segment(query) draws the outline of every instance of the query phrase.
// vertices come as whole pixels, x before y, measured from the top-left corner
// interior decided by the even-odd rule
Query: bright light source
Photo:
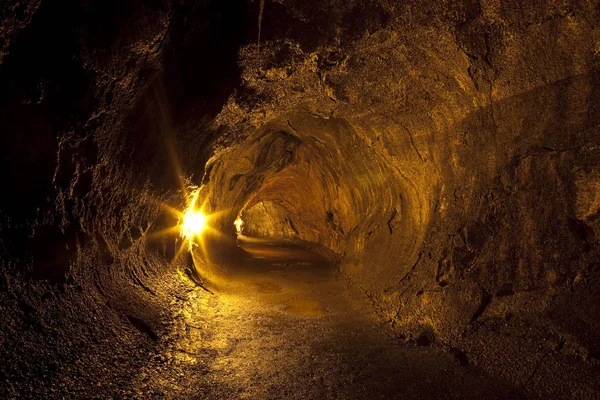
[[[195,236],[201,234],[206,228],[206,216],[201,212],[190,209],[186,213],[183,218],[183,222],[181,226],[182,233],[186,238],[190,239]]]
[[[236,228],[236,231],[239,235],[242,231],[242,228],[244,223],[240,217],[238,217],[234,222],[234,224]]]

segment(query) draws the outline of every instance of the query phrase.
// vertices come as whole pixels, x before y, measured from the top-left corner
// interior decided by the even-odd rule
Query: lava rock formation
[[[6,0],[0,6],[0,123],[4,193],[0,200],[0,395],[10,398],[148,397],[131,381],[131,372],[167,357],[155,349],[177,319],[177,305],[190,289],[180,273],[216,292],[230,276],[226,261],[236,250],[234,220],[242,218],[244,234],[289,242],[307,242],[338,267],[338,279],[361,293],[385,329],[403,345],[439,347],[463,364],[473,366],[516,387],[529,397],[595,399],[600,395],[600,9],[594,0],[517,1],[429,0],[420,2],[381,0],[326,1],[302,0],[182,0],[88,1]],[[160,204],[185,209],[183,186],[197,187],[219,235],[209,239],[210,256],[194,269],[188,258],[172,262],[181,243],[179,235],[163,232],[178,223]]]

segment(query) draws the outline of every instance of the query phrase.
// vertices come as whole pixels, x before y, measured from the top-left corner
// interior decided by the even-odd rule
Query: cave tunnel
[[[96,398],[237,399],[598,399],[600,390],[600,7],[592,0],[497,1],[449,0],[400,1],[228,0],[33,1],[7,0],[0,3],[0,110],[2,195],[0,199],[0,397],[10,399]]]

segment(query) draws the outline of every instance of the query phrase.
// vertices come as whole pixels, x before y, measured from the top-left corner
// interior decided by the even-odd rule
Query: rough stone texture
[[[275,238],[297,238],[318,244],[338,255],[343,276],[369,298],[375,311],[397,336],[409,342],[441,344],[468,362],[524,388],[532,396],[547,398],[596,398],[600,392],[600,280],[600,196],[600,15],[594,1],[433,1],[400,3],[386,0],[318,1],[280,0],[265,3],[260,44],[256,43],[258,4],[250,2],[134,1],[51,2],[10,0],[0,5],[0,126],[5,194],[0,201],[0,315],[4,322],[0,342],[0,369],[1,395],[42,398],[65,392],[73,396],[132,396],[127,371],[146,363],[156,342],[175,312],[169,302],[185,288],[164,278],[185,267],[169,262],[175,253],[174,237],[159,232],[177,222],[158,203],[184,207],[178,176],[183,175],[187,185],[199,185],[210,210],[222,212],[214,225],[230,237],[234,219],[242,212],[252,229],[254,217],[269,221],[273,229],[261,232]],[[268,200],[279,211],[253,217],[251,211]],[[96,389],[98,370],[107,378]]]
[[[241,2],[232,12],[216,4],[150,1],[29,2],[9,1],[1,5],[0,125],[4,194],[0,200],[0,316],[2,323],[0,342],[0,398],[131,398],[135,393],[130,374],[156,356],[154,344],[173,316],[169,305],[175,295],[187,289],[163,276],[175,272],[173,236],[151,235],[177,222],[161,211],[158,201],[182,207],[184,203],[178,184],[179,174],[202,177],[203,167],[211,151],[208,143],[213,132],[206,122],[215,114],[235,83],[237,48],[246,34],[245,3]],[[174,168],[169,157],[180,154],[180,171]],[[214,65],[194,56],[198,51],[214,61]],[[214,37],[227,36],[216,48]]]
[[[232,98],[217,119],[246,134],[248,143],[264,133],[248,134],[252,127],[269,126],[303,138],[300,147],[309,145],[305,138],[316,137],[327,147],[328,155],[313,163],[312,176],[299,169],[303,161],[293,159],[284,169],[273,172],[249,197],[282,199],[299,221],[318,220],[309,226],[319,227],[311,239],[345,255],[340,267],[351,282],[363,288],[380,314],[399,335],[411,341],[423,337],[460,350],[472,362],[544,396],[567,396],[570,392],[592,397],[599,388],[593,382],[599,371],[595,338],[600,334],[596,320],[599,298],[593,283],[597,278],[597,202],[594,195],[600,154],[598,79],[598,10],[590,4],[551,3],[528,8],[518,4],[483,2],[476,4],[453,4],[442,14],[440,4],[417,11],[407,6],[397,10],[382,8],[393,20],[373,31],[367,29],[351,41],[330,22],[336,41],[325,35],[317,45],[299,35],[242,50],[243,81],[252,97]],[[320,207],[314,204],[313,184],[326,193]],[[331,171],[330,162],[336,167],[330,180],[315,179],[320,170]],[[344,134],[331,141],[324,140],[343,126]],[[312,13],[304,14],[285,2],[310,24]],[[279,180],[304,189],[294,192]],[[564,376],[557,380],[556,371],[564,368]],[[563,367],[546,367],[550,361]]]

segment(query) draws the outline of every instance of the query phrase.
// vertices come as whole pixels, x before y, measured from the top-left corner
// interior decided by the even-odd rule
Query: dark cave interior
[[[600,394],[600,7],[592,0],[425,0],[421,2],[382,0],[165,0],[97,1],[4,0],[0,5],[0,168],[5,188],[0,200],[0,398],[334,399],[493,398],[597,399]],[[202,233],[181,235],[192,193],[207,222]]]

